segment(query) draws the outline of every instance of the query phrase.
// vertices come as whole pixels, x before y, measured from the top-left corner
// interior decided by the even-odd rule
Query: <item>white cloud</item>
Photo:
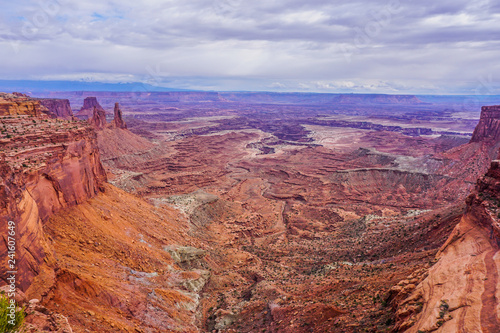
[[[307,2],[296,0],[253,1],[231,0],[148,0],[139,2],[130,0],[41,0],[25,0],[4,4],[0,19],[0,55],[3,65],[0,71],[0,78],[34,79],[47,78],[92,78],[109,81],[138,80],[155,84],[177,84],[183,87],[221,89],[290,89],[327,91],[349,89],[360,91],[390,90],[395,92],[424,91],[434,88],[452,92],[468,86],[473,90],[479,76],[492,73],[494,80],[500,80],[499,48],[500,30],[498,23],[500,8],[487,1],[446,0],[415,3],[399,0],[400,8],[392,10],[397,0],[367,0],[343,1],[312,0]]]

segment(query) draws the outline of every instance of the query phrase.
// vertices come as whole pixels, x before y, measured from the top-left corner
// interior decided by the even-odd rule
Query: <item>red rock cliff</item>
[[[57,119],[42,119],[23,116],[14,118],[0,118],[5,132],[0,135],[0,146],[2,154],[0,160],[0,230],[6,235],[8,221],[14,221],[16,225],[17,257],[17,284],[24,291],[31,287],[37,276],[46,271],[50,275],[50,267],[54,265],[54,260],[50,252],[47,240],[42,230],[43,224],[52,214],[63,208],[81,203],[94,196],[102,189],[107,177],[101,163],[94,129],[85,123],[64,121]],[[0,278],[5,282],[7,268],[4,264],[0,268]],[[0,257],[6,258],[5,241],[0,247]]]
[[[479,142],[487,140],[499,141],[500,137],[500,106],[483,106],[481,112],[480,120],[474,131],[470,142]]]
[[[43,106],[39,100],[33,99],[26,95],[17,93],[13,94],[0,93],[0,116],[6,116],[27,115],[40,117],[50,111],[44,106]]]
[[[40,99],[40,101],[41,105],[45,106],[54,117],[65,119],[71,119],[73,116],[73,112],[71,108],[69,100],[65,99]]]
[[[427,278],[420,283],[412,294],[399,304],[396,314],[397,323],[395,331],[403,331],[412,333],[423,332],[500,332],[500,282],[499,278],[500,266],[500,160],[494,160],[486,174],[478,180],[475,190],[466,200],[467,208],[461,220],[436,256],[437,263],[429,270]],[[482,124],[475,132],[475,138],[499,138],[498,123],[495,114],[500,108],[483,108]]]
[[[104,112],[104,115],[106,115],[106,112],[98,102],[96,97],[89,97],[85,98],[83,106],[80,110],[76,115],[81,118],[87,119],[92,117],[94,108],[98,109],[97,110],[97,111]]]
[[[94,107],[92,117],[89,121],[91,125],[95,127],[97,129],[101,129],[105,128],[107,124],[105,111],[104,110],[100,110],[96,107]]]

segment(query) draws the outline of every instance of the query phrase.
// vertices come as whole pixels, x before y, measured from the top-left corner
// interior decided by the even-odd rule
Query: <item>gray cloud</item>
[[[498,64],[500,29],[497,23],[500,17],[500,3],[486,0],[443,0],[439,1],[379,0],[330,1],[324,0],[256,0],[252,2],[240,0],[120,0],[46,0],[40,1],[25,0],[4,4],[0,19],[0,56],[3,62],[0,72],[0,79],[76,79],[113,81],[139,81],[160,85],[175,84],[183,88],[337,91],[424,92],[449,93],[473,91],[482,76],[492,74],[494,83],[500,80],[500,69]]]

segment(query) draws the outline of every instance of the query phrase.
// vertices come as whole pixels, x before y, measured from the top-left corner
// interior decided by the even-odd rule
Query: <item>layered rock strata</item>
[[[24,116],[0,118],[0,124],[3,130],[0,136],[0,145],[2,153],[0,160],[0,230],[7,230],[8,221],[15,221],[17,248],[17,282],[22,290],[26,291],[43,269],[44,263],[50,266],[53,259],[48,248],[48,242],[43,233],[43,223],[53,214],[63,208],[81,203],[94,196],[101,191],[106,180],[106,175],[101,163],[94,129],[85,123],[65,121],[57,119],[41,119]],[[6,259],[7,251],[6,247],[0,247],[0,256]],[[3,280],[6,276],[7,267],[1,266],[0,274]]]
[[[489,170],[478,181],[475,189],[466,200],[467,205],[464,215],[436,256],[436,264],[425,274],[426,278],[410,293],[402,289],[393,288],[389,294],[389,298],[396,310],[396,323],[395,331],[412,333],[425,332],[500,332],[500,292],[498,274],[500,266],[500,160],[492,160]],[[498,141],[500,137],[500,106],[487,106],[482,108],[481,118],[471,140],[470,147],[483,147],[484,155],[489,155],[483,145],[498,149]]]
[[[120,108],[119,103],[115,103],[114,112],[114,118],[113,123],[114,127],[118,128],[125,129],[127,128],[126,124],[123,119],[122,116],[122,112]]]
[[[52,115],[56,118],[68,119],[72,119],[73,115],[73,112],[71,108],[69,100],[65,99],[40,99],[40,103],[47,108]]]
[[[0,93],[0,116],[11,116],[24,115],[40,117],[41,116],[48,113],[49,111],[39,100],[35,99],[23,94],[16,93],[14,94]]]
[[[92,118],[89,120],[90,124],[96,128],[97,129],[102,129],[106,127],[107,123],[106,118],[105,111],[97,109],[98,108],[94,107],[93,112]]]
[[[76,115],[78,117],[82,119],[88,119],[92,117],[94,112],[94,108],[98,110],[96,111],[103,112],[106,116],[106,112],[98,102],[96,97],[88,97],[86,98],[85,98],[83,106],[80,110]]]
[[[500,138],[500,105],[493,106],[483,106],[481,112],[480,122],[476,127],[471,138],[471,142],[479,142],[487,140],[498,141]]]

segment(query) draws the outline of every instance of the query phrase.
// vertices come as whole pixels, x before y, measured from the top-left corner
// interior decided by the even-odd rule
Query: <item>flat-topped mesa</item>
[[[92,117],[94,108],[95,108],[99,111],[103,111],[106,116],[106,112],[98,102],[96,97],[88,97],[86,98],[85,98],[83,106],[80,110],[76,115],[78,117],[82,119],[88,119]]]
[[[124,129],[128,128],[122,117],[122,112],[120,108],[119,103],[115,103],[114,112],[114,118],[113,123],[114,127]]]
[[[490,141],[488,140],[497,141],[500,139],[500,105],[496,105],[492,106],[482,106],[480,120],[474,131],[470,142],[473,142]]]
[[[98,102],[96,97],[89,97],[85,98],[83,106],[81,110],[91,109],[91,111],[94,107],[100,110],[104,111],[104,110]]]
[[[47,108],[53,117],[58,118],[67,119],[69,120],[73,118],[73,112],[70,105],[70,101],[67,99],[39,99],[41,104]]]
[[[338,103],[345,104],[371,103],[378,104],[424,104],[421,100],[414,95],[396,95],[374,94],[341,94],[339,96]]]
[[[31,98],[27,95],[19,93],[10,94],[4,93],[0,93],[0,116],[16,116],[23,115],[39,117],[45,117],[50,112],[46,107],[41,104],[39,100]]]
[[[97,129],[101,129],[105,128],[107,123],[106,118],[106,114],[104,110],[100,110],[96,107],[94,107],[92,117],[89,121],[91,125],[92,125]]]

